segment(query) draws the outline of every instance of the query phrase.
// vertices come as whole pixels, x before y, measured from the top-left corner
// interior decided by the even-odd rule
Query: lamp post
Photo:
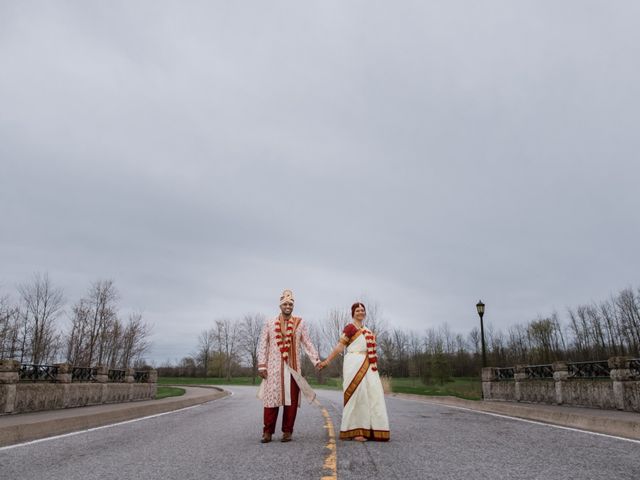
[[[482,358],[483,368],[487,367],[486,355],[485,340],[483,324],[483,317],[485,309],[485,305],[481,300],[476,304],[477,312],[480,318],[481,333],[482,351]]]

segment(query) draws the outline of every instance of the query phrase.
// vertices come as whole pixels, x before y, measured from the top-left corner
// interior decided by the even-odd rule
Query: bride
[[[376,341],[376,335],[363,325],[366,315],[366,307],[361,303],[357,302],[352,305],[351,312],[353,321],[345,327],[336,346],[326,359],[319,364],[320,369],[326,367],[335,357],[346,349],[343,366],[343,381],[344,403],[340,434],[340,439],[351,439],[362,442],[367,440],[386,441],[390,440],[390,433],[383,389],[377,368]]]

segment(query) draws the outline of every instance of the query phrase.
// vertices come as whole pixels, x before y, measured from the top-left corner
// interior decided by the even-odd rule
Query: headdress
[[[293,291],[287,289],[285,290],[284,290],[280,298],[280,305],[281,305],[286,302],[294,303]]]

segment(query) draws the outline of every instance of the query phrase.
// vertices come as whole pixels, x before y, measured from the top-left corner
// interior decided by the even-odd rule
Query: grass
[[[481,400],[481,382],[480,378],[470,377],[457,377],[441,385],[437,382],[430,385],[426,385],[418,378],[392,378],[392,391],[398,393],[408,393],[421,395],[442,396],[452,396],[472,400]]]
[[[158,386],[156,395],[155,399],[159,399],[176,396],[180,396],[185,394],[185,389],[176,387]]]
[[[401,393],[407,393],[423,395],[444,396],[453,396],[478,401],[481,397],[481,382],[479,378],[467,377],[458,377],[441,385],[436,382],[430,385],[424,385],[419,378],[391,378],[392,392]],[[189,377],[161,377],[157,380],[159,385],[253,385],[251,377],[236,377],[228,381],[224,378],[200,377],[193,378]],[[338,390],[342,389],[342,378],[325,378],[323,384],[318,384],[313,376],[306,379],[315,388],[320,388]],[[259,385],[261,379],[257,378],[255,385]]]
[[[323,384],[318,384],[315,378],[307,378],[309,384],[315,388],[327,389],[336,390],[342,390],[342,378],[337,378],[325,378]]]
[[[250,386],[253,385],[251,377],[235,377],[228,381],[224,378],[212,377],[160,377],[158,380],[158,385],[246,385]],[[260,378],[256,376],[256,381],[255,385],[260,385]]]

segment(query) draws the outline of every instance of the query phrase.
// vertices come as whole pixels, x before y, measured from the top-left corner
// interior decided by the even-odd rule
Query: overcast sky
[[[627,286],[640,287],[640,160],[640,1],[325,1],[148,1],[106,2],[79,0],[63,2],[1,2],[0,12],[0,293],[12,293],[35,272],[48,272],[54,284],[63,288],[70,306],[98,279],[113,279],[120,292],[122,313],[139,310],[154,329],[151,360],[178,359],[194,350],[197,334],[218,318],[235,318],[249,312],[276,313],[281,290],[294,289],[297,313],[310,320],[321,320],[331,308],[346,307],[363,296],[378,303],[390,325],[419,330],[445,323],[464,334],[479,323],[474,304],[481,298],[487,303],[486,320],[500,328],[603,298]]]

